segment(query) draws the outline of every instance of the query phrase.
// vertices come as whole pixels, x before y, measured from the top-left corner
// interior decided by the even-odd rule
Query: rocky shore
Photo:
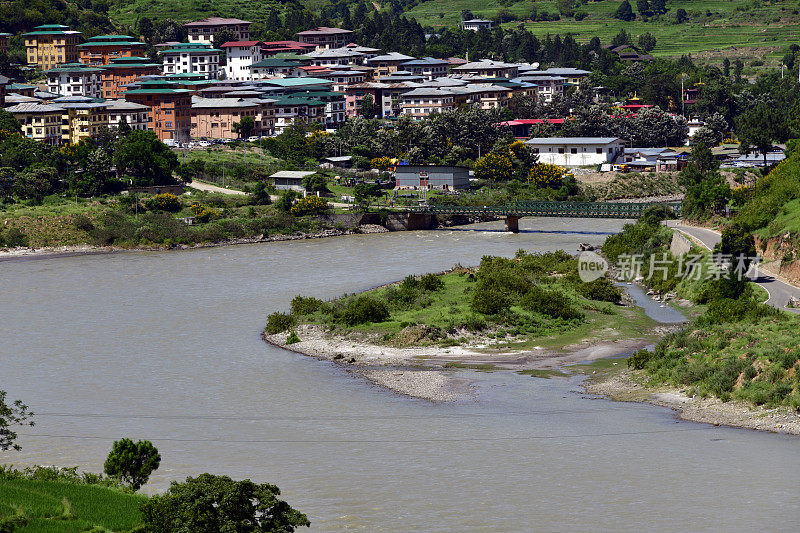
[[[590,341],[554,349],[535,348],[524,350],[505,350],[477,341],[468,347],[460,346],[444,347],[435,345],[411,347],[383,346],[327,332],[321,325],[300,325],[295,330],[300,341],[287,345],[288,333],[269,335],[263,332],[262,337],[268,343],[301,354],[345,365],[355,373],[377,384],[409,396],[436,401],[453,401],[472,396],[473,390],[467,379],[454,377],[456,368],[475,368],[485,370],[554,370],[570,364],[583,363],[640,349],[651,343],[653,339],[627,339],[612,341]]]
[[[585,387],[588,392],[608,397],[616,401],[643,402],[673,409],[681,419],[703,423],[798,435],[800,434],[800,414],[788,407],[764,408],[733,400],[724,402],[717,398],[686,395],[685,391],[675,387],[662,386],[656,387],[644,386],[645,374],[641,371],[636,371],[625,368],[595,375],[586,382]]]

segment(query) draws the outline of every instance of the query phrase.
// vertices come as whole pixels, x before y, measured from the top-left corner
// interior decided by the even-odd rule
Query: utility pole
[[[684,78],[685,74],[681,72],[681,113],[684,118],[685,118],[685,104],[684,85]]]

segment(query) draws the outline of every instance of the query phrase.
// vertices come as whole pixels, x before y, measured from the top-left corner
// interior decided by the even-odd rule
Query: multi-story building
[[[133,37],[125,35],[103,35],[90,38],[87,42],[77,46],[80,57],[80,62],[88,65],[99,66],[108,64],[111,60],[123,57],[133,57],[142,56],[146,49],[146,44],[142,42],[136,41]]]
[[[275,57],[268,57],[250,65],[249,69],[250,73],[249,80],[258,80],[289,77],[299,75],[302,71],[303,64],[297,61]]]
[[[250,33],[249,28],[252,22],[233,18],[209,17],[200,21],[191,22],[184,24],[188,32],[188,43],[195,43],[214,44],[215,36],[220,32],[225,31],[230,32],[236,41],[246,41],[250,40]]]
[[[325,103],[323,125],[325,129],[338,129],[343,126],[346,119],[346,103],[345,96],[342,92],[328,91],[308,91],[301,93],[292,93],[291,96],[303,96],[303,97],[321,101]]]
[[[212,48],[210,44],[192,43],[178,43],[162,52],[164,74],[182,74],[186,73],[201,74],[208,80],[219,78],[219,61],[221,50]]]
[[[274,127],[274,112],[273,101],[268,99],[263,100],[240,98],[206,98],[194,96],[192,100],[191,123],[191,138],[221,139],[235,139],[240,136],[234,129],[234,124],[238,123],[245,117],[252,117],[254,122],[254,135],[264,136],[272,134]]]
[[[437,59],[430,57],[425,57],[408,61],[401,64],[403,70],[407,71],[414,75],[422,76],[427,79],[430,80],[447,75],[449,63],[444,60]]]
[[[402,95],[402,113],[410,115],[415,120],[421,120],[429,116],[434,113],[439,113],[454,108],[454,96],[452,92],[440,89],[418,88],[407,92]]]
[[[0,75],[0,107],[4,107],[7,91],[7,87],[10,83],[10,79],[6,76]]]
[[[4,109],[15,116],[22,126],[22,134],[27,137],[47,144],[56,145],[60,144],[62,140],[62,118],[66,109],[57,105],[36,103],[20,103]]]
[[[92,98],[80,96],[72,96],[70,97],[61,97],[54,100],[51,104],[65,109],[62,118],[62,144],[76,144],[97,136],[100,130],[108,127],[107,103]]]
[[[624,152],[625,141],[616,137],[554,137],[550,138],[531,138],[525,142],[533,152],[538,155],[540,162],[572,167],[595,165],[612,162]]]
[[[96,98],[101,96],[101,79],[102,69],[96,67],[88,66],[82,63],[66,63],[46,71],[48,91],[64,96],[84,96]]]
[[[101,93],[103,98],[108,99],[116,99],[123,98],[128,85],[135,82],[144,76],[152,76],[161,74],[161,64],[150,62],[149,58],[141,57],[124,57],[110,60],[109,64],[103,67],[101,75]]]
[[[12,34],[8,33],[4,33],[0,32],[0,53],[7,53],[8,49],[8,41]]]
[[[127,101],[122,99],[115,100],[106,100],[106,108],[108,116],[108,128],[119,128],[123,122],[133,130],[147,130],[149,126],[149,122],[150,108],[145,105]]]
[[[252,80],[251,66],[262,61],[261,45],[261,41],[233,41],[222,44],[222,48],[226,54],[226,64],[225,69],[226,79],[231,80]]]
[[[519,65],[486,59],[484,60],[471,62],[461,65],[452,68],[453,73],[465,75],[469,75],[486,78],[506,78],[510,79],[518,77],[519,71]]]
[[[414,58],[397,52],[392,52],[370,58],[365,61],[366,65],[375,68],[374,77],[379,80],[382,76],[386,76],[396,72],[402,69],[401,65],[410,61],[414,60]]]
[[[364,63],[365,59],[364,53],[348,47],[344,47],[333,49],[321,49],[304,54],[311,59],[313,65],[320,66],[360,65]]]
[[[353,31],[338,28],[324,27],[319,27],[312,29],[296,33],[299,42],[316,45],[317,50],[345,47]]]
[[[148,84],[146,88],[128,89],[124,95],[126,101],[148,106],[150,110],[149,117],[149,129],[153,130],[162,141],[171,140],[181,142],[187,141],[190,137],[191,115],[191,102],[192,90],[177,88],[175,83],[163,79],[161,83]]]
[[[482,29],[491,30],[493,25],[493,21],[484,19],[472,19],[466,20],[460,23],[462,29],[477,32]]]
[[[353,70],[336,70],[320,76],[321,78],[330,79],[333,83],[333,90],[344,93],[349,85],[363,83],[366,79],[366,75],[363,71]]]
[[[78,46],[81,32],[69,30],[68,26],[54,24],[37,26],[33,32],[24,33],[28,65],[38,67],[44,71],[63,63],[73,63],[78,61]]]
[[[270,57],[280,53],[288,53],[303,54],[315,50],[316,48],[315,44],[306,43],[302,43],[298,41],[271,41],[262,43],[261,52],[264,57]]]
[[[361,107],[363,99],[369,94],[372,98],[374,103],[379,106],[379,116],[383,117],[396,116],[402,112],[402,95],[414,89],[410,84],[404,83],[368,82],[352,85],[347,87],[346,96],[346,112],[349,117],[361,116]]]
[[[318,100],[309,98],[290,95],[276,98],[273,103],[275,111],[275,133],[280,134],[294,122],[318,123],[322,124],[324,121],[325,102]]]

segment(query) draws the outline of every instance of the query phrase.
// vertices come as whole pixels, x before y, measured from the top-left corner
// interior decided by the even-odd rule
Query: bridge
[[[531,202],[516,202],[501,206],[476,206],[430,205],[409,208],[410,212],[435,215],[454,215],[500,217],[505,218],[507,230],[515,233],[519,232],[519,219],[525,216],[574,218],[613,218],[634,219],[639,217],[647,207],[656,205],[672,211],[673,216],[680,218],[682,211],[682,202],[645,202],[641,203],[623,202],[570,202],[548,201],[533,201]]]

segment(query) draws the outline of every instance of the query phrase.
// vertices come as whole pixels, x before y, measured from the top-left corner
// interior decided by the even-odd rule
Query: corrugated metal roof
[[[552,137],[548,138],[532,138],[526,141],[526,144],[542,144],[546,145],[577,144],[608,144],[622,140],[616,137]]]

